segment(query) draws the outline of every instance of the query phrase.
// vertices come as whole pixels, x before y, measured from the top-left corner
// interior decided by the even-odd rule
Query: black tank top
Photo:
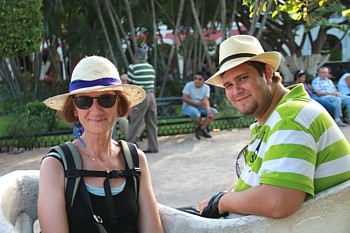
[[[89,193],[94,212],[102,218],[104,227],[108,233],[137,233],[137,222],[139,209],[138,208],[138,204],[136,200],[133,186],[134,182],[132,177],[126,177],[126,184],[123,191],[118,194],[113,196],[114,207],[118,218],[118,222],[114,224],[111,224],[108,212],[105,196],[99,196]],[[80,191],[78,191],[75,197],[74,203],[68,216],[69,228],[69,233],[96,233],[97,229],[94,223],[91,211],[81,195]]]

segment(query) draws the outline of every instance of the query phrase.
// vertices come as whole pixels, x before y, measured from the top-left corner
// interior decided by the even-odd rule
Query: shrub
[[[17,140],[18,147],[32,148],[35,142],[36,138],[34,135],[40,133],[49,131],[55,128],[57,120],[55,111],[46,107],[42,102],[36,101],[29,103],[23,107],[17,108],[11,116],[11,120],[9,124],[9,130],[8,134]]]

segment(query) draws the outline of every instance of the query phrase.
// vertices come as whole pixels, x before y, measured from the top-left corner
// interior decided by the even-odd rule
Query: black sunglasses
[[[92,106],[94,98],[95,99],[97,99],[99,105],[104,108],[109,108],[113,107],[118,97],[118,95],[104,94],[98,97],[94,97],[84,96],[74,97],[73,100],[76,106],[80,109],[88,109]]]

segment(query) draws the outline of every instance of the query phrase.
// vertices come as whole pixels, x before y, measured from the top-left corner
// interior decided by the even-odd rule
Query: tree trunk
[[[20,79],[19,65],[18,63],[16,64],[15,58],[8,58],[0,60],[1,64],[1,73],[0,73],[5,84],[8,88],[13,96],[16,96],[22,93],[23,87],[23,85]]]
[[[227,33],[226,16],[226,0],[222,0],[220,1],[221,7],[221,31],[222,41],[224,41],[227,37]]]
[[[125,39],[125,35],[127,34],[124,29],[121,23],[120,19],[118,15],[114,9],[115,8],[111,8],[112,13],[113,13],[118,25],[121,32],[121,35],[123,35],[123,39]],[[126,49],[128,52],[132,61],[134,61],[134,53],[131,48],[128,44],[128,43],[125,44],[127,45]],[[126,68],[128,68],[127,66]]]
[[[163,82],[160,90],[159,97],[162,97],[164,92],[168,76],[170,68],[174,54],[175,51],[177,46],[176,40],[178,35],[178,29],[180,25],[183,11],[184,5],[185,0],[181,0],[179,4],[179,8],[178,12],[177,21],[174,30],[174,38],[169,55],[165,74],[162,80],[163,80]]]
[[[193,17],[194,18],[196,27],[200,37],[205,54],[205,55],[207,59],[208,65],[209,63],[210,71],[212,72],[214,71],[214,67],[212,62],[210,56],[207,43],[206,42],[203,34],[203,30],[200,24],[197,13],[194,3],[194,0],[190,0]]]
[[[136,38],[135,29],[134,31],[135,27],[134,26],[132,14],[129,2],[129,0],[124,0],[124,2],[126,6],[126,10],[128,18],[129,25],[130,29],[131,37],[131,42],[134,48],[134,50],[135,52],[138,47]]]
[[[106,8],[111,21],[114,33],[116,37],[116,39],[117,45],[122,57],[124,63],[127,68],[129,64],[126,56],[123,50],[123,49],[119,32],[117,27],[116,22],[113,16],[113,14],[111,8],[113,8],[111,3],[110,0],[105,0],[105,6]]]
[[[99,2],[98,0],[95,0],[96,9],[97,11],[98,17],[104,33],[108,46],[110,55],[111,57],[112,62],[117,66],[117,61],[114,55],[112,47],[108,34],[103,18],[100,7]]]
[[[154,3],[154,0],[151,0],[151,4],[152,20],[153,39],[154,52],[153,55],[154,60],[153,65],[155,70],[157,71],[157,46],[158,48],[157,41],[157,30],[156,19],[156,15]],[[156,80],[154,81],[156,82]],[[156,83],[154,84],[156,85]],[[164,80],[163,81],[164,83]]]

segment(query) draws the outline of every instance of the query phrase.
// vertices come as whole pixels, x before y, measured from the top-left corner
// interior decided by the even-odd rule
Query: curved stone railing
[[[257,232],[349,232],[350,226],[350,180],[318,194],[313,198],[305,202],[301,208],[294,214],[290,217],[278,220],[264,217],[252,216],[246,216],[233,219],[227,219],[223,220],[203,218],[193,215],[159,204],[158,205],[165,232],[169,233],[208,232],[231,232],[229,233]],[[0,233],[29,233],[33,232],[33,226],[34,222],[37,218],[37,200],[39,171],[35,170],[25,171],[15,171],[0,177]]]

